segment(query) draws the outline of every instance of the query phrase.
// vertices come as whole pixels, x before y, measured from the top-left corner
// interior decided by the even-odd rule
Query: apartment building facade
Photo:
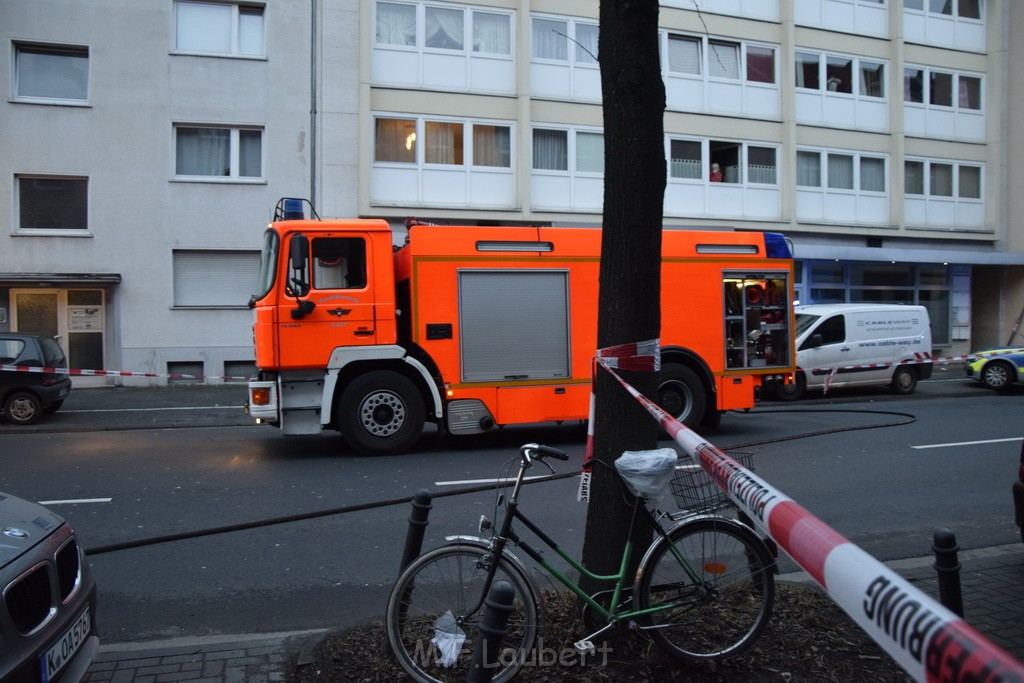
[[[393,224],[400,244],[407,216],[442,223],[600,225],[604,187],[597,3],[535,0],[460,3],[430,0],[271,0],[267,2],[11,0],[0,7],[0,32],[6,45],[8,100],[0,106],[4,145],[0,212],[10,227],[0,231],[0,329],[40,329],[61,335],[74,368],[114,368],[158,375],[244,376],[252,368],[250,313],[245,305],[255,278],[261,232],[279,196],[308,196],[322,216],[383,217]],[[665,226],[670,229],[774,230],[791,238],[799,264],[797,295],[802,302],[875,301],[918,303],[930,308],[937,353],[950,355],[1005,342],[1024,306],[1024,200],[1012,181],[1024,158],[1012,134],[1024,121],[1024,80],[1013,68],[1024,56],[1011,37],[1024,35],[1024,10],[1009,0],[666,0],[661,4],[659,40],[667,96]]]

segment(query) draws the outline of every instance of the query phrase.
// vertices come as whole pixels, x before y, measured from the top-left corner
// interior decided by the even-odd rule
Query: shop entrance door
[[[64,289],[11,290],[12,304],[12,329],[19,332],[48,334],[56,337],[65,353],[70,368],[87,369],[104,369],[104,337],[105,315],[104,291],[99,289],[68,290]],[[77,387],[104,386],[106,381],[105,377],[75,376],[72,383]]]

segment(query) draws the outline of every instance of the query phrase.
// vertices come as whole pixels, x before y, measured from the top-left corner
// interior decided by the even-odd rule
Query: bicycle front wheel
[[[471,666],[478,637],[478,625],[483,615],[484,607],[471,614],[467,612],[477,606],[483,595],[490,555],[484,548],[468,545],[454,545],[437,549],[418,558],[399,576],[389,598],[386,616],[386,628],[390,647],[404,670],[418,682],[465,682]],[[522,667],[534,645],[538,621],[538,602],[532,586],[517,566],[501,558],[493,581],[506,580],[514,590],[513,610],[509,617],[507,631],[500,648],[490,659],[498,663],[492,681],[507,681]]]
[[[682,660],[707,660],[736,654],[748,648],[757,638],[769,620],[774,598],[773,560],[763,541],[750,529],[732,521],[704,518],[685,523],[670,532],[668,541],[662,540],[648,560],[638,580],[637,595],[639,609],[660,608],[646,618],[644,628],[665,651]]]

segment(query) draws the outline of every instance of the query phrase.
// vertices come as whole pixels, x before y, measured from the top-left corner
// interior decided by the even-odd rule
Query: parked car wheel
[[[907,395],[913,393],[918,382],[916,369],[908,366],[899,366],[895,371],[891,383],[891,388],[893,392],[899,395]]]
[[[35,395],[28,392],[16,392],[8,396],[4,404],[4,410],[7,420],[13,424],[24,425],[30,425],[39,420],[43,412],[41,403]]]
[[[989,388],[998,391],[1006,390],[1013,382],[1015,371],[1012,365],[1008,362],[1000,360],[995,360],[987,364],[983,369],[981,373],[981,381]]]

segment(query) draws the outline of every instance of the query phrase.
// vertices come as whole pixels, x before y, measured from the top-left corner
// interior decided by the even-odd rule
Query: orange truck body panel
[[[457,417],[447,414],[483,404],[496,425],[585,419],[588,413],[592,362],[596,349],[601,230],[580,228],[447,226],[412,226],[405,247],[393,249],[391,228],[383,220],[290,220],[271,224],[281,244],[273,286],[265,296],[254,303],[256,360],[261,376],[279,379],[291,371],[334,372],[343,381],[352,381],[338,360],[349,349],[358,349],[361,369],[372,370],[373,348],[387,349],[388,360],[407,355],[415,360],[442,405],[432,405],[426,390],[427,417],[442,424]],[[708,407],[720,411],[752,407],[765,374],[777,381],[793,374],[792,295],[792,259],[771,254],[764,233],[667,231],[663,234],[661,343],[664,357],[695,365],[711,386]],[[299,300],[286,287],[292,275],[286,245],[296,232],[307,236],[313,245],[313,264],[336,265],[340,259],[316,254],[318,238],[334,238],[336,246],[349,237],[366,243],[365,280],[360,280],[358,258],[347,256],[346,274],[356,282],[335,290],[315,286],[304,298],[315,304],[308,313],[294,314]],[[777,285],[773,324],[765,325],[770,309],[736,304],[743,292]],[[748,332],[769,330],[767,359],[755,359]],[[323,426],[333,426],[331,415],[321,417]]]

